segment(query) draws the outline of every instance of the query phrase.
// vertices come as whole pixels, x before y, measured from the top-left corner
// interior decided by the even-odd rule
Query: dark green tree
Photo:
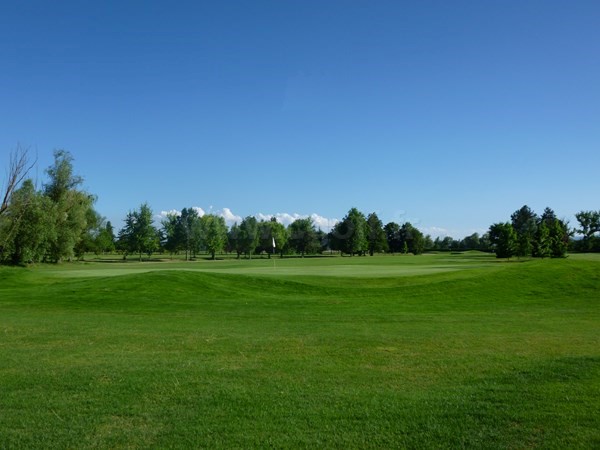
[[[161,220],[161,227],[163,239],[163,248],[167,251],[172,255],[177,253],[180,249],[180,243],[178,242],[177,229],[179,218],[178,214],[174,212],[170,212]]]
[[[542,258],[549,257],[552,255],[551,247],[550,228],[546,225],[546,221],[541,220],[537,228],[533,251],[533,256]]]
[[[434,249],[438,251],[449,251],[459,247],[459,243],[450,236],[446,236],[443,238],[437,237],[434,242]]]
[[[241,252],[247,255],[251,259],[252,254],[257,246],[258,242],[258,223],[256,218],[252,216],[246,216],[242,221],[239,227],[238,242],[239,247],[240,245]]]
[[[470,235],[465,237],[461,242],[461,249],[464,250],[479,250],[480,248],[480,237],[478,233],[474,233]]]
[[[243,252],[243,244],[240,238],[241,233],[240,232],[240,227],[236,221],[231,227],[227,234],[227,245],[226,247],[228,252],[235,251],[237,255],[238,260]]]
[[[335,224],[335,225],[329,234],[329,240],[331,249],[338,251],[343,254],[349,252],[347,241],[353,232],[353,226],[349,221],[343,220]]]
[[[307,253],[313,252],[318,246],[316,239],[316,230],[313,222],[311,218],[306,218],[302,219],[297,219],[292,223],[290,224],[288,232],[288,241],[292,249],[301,254],[302,258]]]
[[[517,235],[516,255],[522,257],[527,256],[531,256],[535,239],[537,229],[538,217],[526,204],[523,207],[516,211],[511,216],[511,221]]]
[[[347,240],[347,253],[360,255],[364,255],[368,250],[368,244],[367,234],[368,232],[366,219],[363,213],[355,208],[351,208],[348,213],[345,220],[348,220],[352,225],[353,231]]]
[[[553,223],[555,219],[557,219],[555,212],[550,208],[546,207],[541,217],[540,216],[540,221],[544,221],[548,227]]]
[[[567,251],[569,242],[570,232],[567,224],[561,220],[555,219],[551,224],[549,228],[550,242],[551,251],[552,257],[557,258],[562,258],[566,256]]]
[[[424,237],[424,250],[427,251],[433,250],[434,246],[434,242],[429,234]]]
[[[130,211],[125,218],[125,225],[119,235],[120,247],[127,253],[139,254],[139,260],[142,261],[142,255],[146,254],[149,256],[158,249],[160,240],[158,231],[153,225],[152,211],[147,203],[143,203],[138,210]]]
[[[492,225],[489,231],[490,241],[495,252],[497,258],[510,258],[516,254],[517,242],[517,235],[513,226],[509,222],[505,223],[497,223]]]
[[[183,208],[176,221],[174,234],[177,248],[185,251],[185,258],[188,260],[199,251],[201,238],[201,230],[199,214],[194,208]]]
[[[480,240],[480,250],[486,252],[490,252],[492,251],[491,240],[490,242],[489,232],[485,232],[481,237]]]
[[[408,222],[403,224],[400,231],[401,241],[402,241],[403,253],[412,253],[416,255],[423,253],[424,249],[424,237],[423,233]]]
[[[368,250],[367,229],[367,224],[365,216],[355,208],[351,208],[346,215],[340,222],[336,224],[331,234],[332,240],[331,244],[333,249],[339,250],[343,253],[352,255],[359,254],[363,254]]]
[[[368,249],[370,256],[373,256],[375,252],[381,252],[387,250],[387,246],[386,233],[385,233],[382,221],[380,220],[375,212],[372,212],[367,218],[367,233]]]
[[[316,249],[317,252],[321,254],[330,249],[329,244],[329,234],[320,229],[320,228],[316,230],[315,236],[316,242],[319,245]]]
[[[402,242],[401,229],[400,225],[394,222],[390,222],[385,225],[384,230],[386,237],[387,244],[388,248],[391,253],[400,253],[403,248]]]

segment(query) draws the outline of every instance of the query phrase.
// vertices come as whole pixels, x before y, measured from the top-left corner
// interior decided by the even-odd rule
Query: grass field
[[[573,255],[566,260],[500,261],[486,254],[399,256],[178,262],[96,262],[22,268],[0,267],[0,448],[444,448],[600,448],[600,258],[596,255]]]

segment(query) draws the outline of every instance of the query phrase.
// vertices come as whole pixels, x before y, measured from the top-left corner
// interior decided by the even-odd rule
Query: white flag
[[[272,239],[272,244],[273,248],[276,248],[276,245],[274,237]]]

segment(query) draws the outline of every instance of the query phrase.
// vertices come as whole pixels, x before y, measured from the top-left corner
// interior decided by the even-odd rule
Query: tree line
[[[351,209],[341,222],[336,224],[328,234],[317,228],[311,218],[298,218],[287,227],[273,218],[259,221],[253,216],[248,216],[228,228],[223,217],[211,214],[200,216],[194,208],[183,208],[181,212],[167,214],[158,227],[154,225],[152,209],[145,202],[137,209],[128,213],[125,219],[125,224],[115,241],[115,248],[125,255],[136,254],[141,259],[144,254],[149,255],[157,251],[184,254],[186,259],[194,258],[202,252],[207,252],[214,259],[217,253],[228,252],[251,259],[253,255],[266,254],[269,258],[276,253],[281,257],[288,254],[308,255],[334,251],[352,256],[388,252],[420,254],[425,250],[425,236],[408,222],[400,226],[392,222],[385,226],[374,212],[367,217],[355,208]]]
[[[54,163],[46,169],[47,180],[39,189],[27,175],[35,163],[29,161],[28,151],[19,147],[10,157],[7,181],[1,192],[3,201],[0,205],[0,262],[18,264],[40,262],[58,262],[82,257],[87,253],[110,253],[119,251],[125,259],[128,255],[149,256],[156,252],[184,255],[187,260],[205,252],[215,259],[217,254],[225,252],[248,258],[258,254],[280,255],[296,254],[302,256],[336,251],[343,255],[372,255],[382,253],[419,255],[425,251],[452,251],[475,250],[494,252],[498,258],[523,257],[563,257],[569,248],[582,251],[600,251],[600,211],[581,211],[575,215],[581,228],[572,230],[547,207],[540,217],[526,205],[513,213],[510,222],[494,223],[484,235],[474,233],[459,241],[449,237],[432,239],[410,223],[382,222],[375,212],[366,215],[354,207],[327,233],[317,228],[311,218],[299,218],[286,227],[274,218],[259,221],[251,215],[228,227],[223,217],[212,214],[201,215],[193,208],[183,208],[180,213],[170,213],[159,223],[155,223],[153,211],[146,202],[126,214],[123,228],[115,235],[114,227],[94,209],[95,197],[81,188],[84,179],[74,173],[73,158],[69,152],[62,150],[54,151]],[[581,235],[581,239],[571,239],[575,232]]]

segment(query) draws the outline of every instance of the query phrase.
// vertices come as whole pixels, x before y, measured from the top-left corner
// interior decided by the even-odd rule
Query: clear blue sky
[[[0,7],[0,155],[3,166],[18,141],[38,152],[40,180],[57,147],[72,152],[77,172],[85,178],[85,188],[98,196],[97,210],[115,223],[146,200],[156,212],[193,206],[220,211],[227,207],[237,215],[295,213],[340,218],[354,205],[366,213],[377,211],[384,222],[410,220],[425,232],[460,237],[509,218],[511,213],[526,203],[540,214],[547,205],[574,224],[573,213],[583,209],[600,209],[600,5],[599,1],[278,1],[198,2],[113,1],[95,2],[3,1]]]

